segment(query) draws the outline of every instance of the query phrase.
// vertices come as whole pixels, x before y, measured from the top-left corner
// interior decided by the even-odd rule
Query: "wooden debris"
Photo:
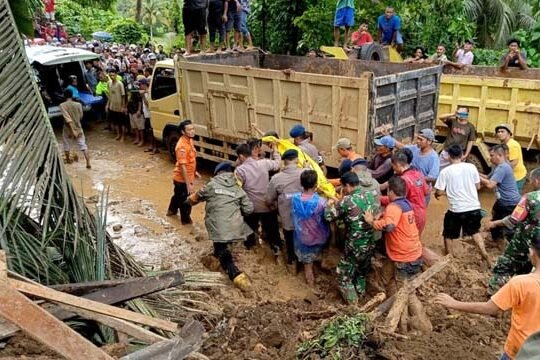
[[[181,330],[178,336],[172,339],[159,342],[123,357],[119,360],[168,360],[170,359],[179,360],[183,359],[190,354],[197,351],[200,347],[202,343],[202,337],[204,333],[204,328],[200,322],[190,319]]]
[[[79,308],[72,306],[63,304],[62,307],[69,311],[78,315],[83,318],[93,320],[116,330],[120,332],[142,341],[148,344],[152,344],[167,339],[141,327],[126,321]]]
[[[359,308],[358,312],[362,313],[366,312],[370,310],[376,305],[386,299],[386,294],[382,292],[380,292]]]
[[[385,323],[385,327],[387,331],[392,333],[396,330],[398,325],[404,309],[407,310],[409,288],[406,282],[398,292],[399,293],[395,294],[396,298],[393,305],[390,310]]]
[[[7,270],[8,272],[7,265],[7,260],[6,255],[4,251],[0,250],[0,283],[3,284],[7,281]]]
[[[451,256],[447,255],[424,272],[420,274],[411,280],[406,284],[408,292],[407,295],[414,291],[425,282],[438,273],[443,269],[449,264],[451,260]],[[381,304],[373,311],[369,314],[371,319],[373,320],[385,313],[391,308],[394,303],[397,294],[395,294],[387,299]]]
[[[76,295],[85,295],[97,290],[102,290],[99,297],[106,298],[111,298],[118,299],[117,293],[122,294],[123,301],[125,301],[152,293],[181,285],[185,283],[183,274],[178,270],[152,276],[131,278],[68,284],[54,285],[48,287],[55,290]],[[110,304],[117,302],[106,301],[101,301],[96,297],[91,299]],[[109,291],[104,289],[111,288]]]
[[[108,315],[117,318],[126,320],[171,332],[176,332],[178,326],[174,323],[161,319],[149,317],[138,313],[104,304],[99,302],[77,297],[72,295],[63,293],[40,285],[36,285],[13,279],[8,279],[9,285],[24,293],[46,299],[51,301],[73,306],[105,315]]]
[[[109,288],[105,287],[101,289],[82,296],[84,298],[102,303],[111,305],[123,302],[162,290],[179,285],[184,283],[184,278],[179,271],[172,271],[156,276],[140,278],[121,280],[115,280],[99,282],[91,282],[92,286],[85,288],[84,283],[70,284],[72,291],[77,292],[85,291],[91,288],[96,289],[96,285],[117,284]],[[45,304],[44,308],[58,319],[62,320],[66,320],[76,316],[76,314],[68,311],[55,304]],[[0,340],[14,335],[19,331],[18,327],[11,323],[0,323]],[[37,285],[41,285],[40,284],[11,271],[8,272],[9,277],[17,279]],[[138,286],[142,283],[145,286]],[[80,288],[75,287],[80,286]]]
[[[2,283],[2,291],[0,291],[0,315],[15,324],[32,337],[68,359],[73,360],[79,359],[112,360],[112,358],[73,330],[68,326],[54,317],[13,288],[7,279],[7,266],[5,262],[5,253],[0,250],[0,283]]]

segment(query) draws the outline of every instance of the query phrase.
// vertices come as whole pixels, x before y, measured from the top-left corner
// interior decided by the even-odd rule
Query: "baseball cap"
[[[435,135],[432,129],[427,128],[425,129],[420,130],[419,135],[430,141],[434,141],[435,139]]]
[[[305,129],[304,126],[300,125],[296,125],[290,130],[289,135],[294,138],[302,135],[305,133]]]
[[[294,149],[289,149],[283,153],[282,158],[284,160],[290,160],[297,159],[298,157],[298,151]]]
[[[350,139],[346,138],[339,138],[337,142],[334,147],[334,149],[345,149],[350,148],[352,147],[352,143]]]
[[[380,146],[384,146],[388,148],[393,149],[395,146],[395,140],[392,136],[388,135],[387,135],[380,138],[374,140],[375,145]]]
[[[234,168],[232,164],[228,162],[220,162],[216,167],[214,171],[214,175],[218,174],[220,172],[233,172]]]
[[[343,159],[345,160],[342,160],[339,166],[338,171],[340,177],[347,172],[351,171],[352,167],[352,161],[348,159]]]
[[[508,124],[500,124],[495,127],[495,131],[496,133],[499,129],[503,129],[507,130],[512,136],[512,129],[510,125]]]

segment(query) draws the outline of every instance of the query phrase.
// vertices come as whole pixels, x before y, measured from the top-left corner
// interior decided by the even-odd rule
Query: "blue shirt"
[[[434,150],[425,155],[421,153],[421,151],[419,147],[415,145],[407,145],[405,147],[412,151],[413,159],[411,165],[421,172],[425,176],[423,177],[428,177],[434,180],[438,177],[440,169],[440,165],[439,158],[437,154]]]
[[[386,18],[384,14],[378,17],[378,29],[381,29],[383,36],[382,43],[386,43],[388,44],[392,42],[393,35],[394,31],[400,31],[400,19],[398,15],[394,15],[389,19]]]
[[[65,88],[71,90],[72,94],[72,98],[75,99],[79,99],[80,97],[78,89],[74,86],[70,84]]]
[[[521,200],[521,196],[518,190],[514,175],[513,170],[510,165],[506,161],[496,167],[491,174],[490,180],[497,183],[496,192],[496,197],[498,202],[503,206],[514,206]]]

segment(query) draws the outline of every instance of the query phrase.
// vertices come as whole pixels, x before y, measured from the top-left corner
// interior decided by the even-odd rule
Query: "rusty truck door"
[[[373,111],[371,115],[371,125],[375,135],[380,134],[383,125],[390,125],[393,136],[406,142],[413,139],[415,133],[424,128],[434,129],[438,97],[438,87],[441,70],[437,67],[428,67],[415,70],[373,78],[372,88],[373,94]]]

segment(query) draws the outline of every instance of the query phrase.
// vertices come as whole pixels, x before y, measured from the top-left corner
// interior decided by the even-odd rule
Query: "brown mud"
[[[81,161],[66,166],[74,184],[91,209],[95,206],[103,190],[107,188],[109,202],[107,227],[116,242],[150,270],[186,269],[219,271],[219,265],[212,256],[212,243],[207,239],[204,227],[204,204],[194,206],[192,214],[194,225],[182,226],[178,217],[165,216],[172,189],[171,173],[174,166],[165,151],[153,156],[128,142],[122,143],[114,140],[112,134],[102,130],[102,123],[86,131],[92,162],[92,170],[87,170]],[[262,243],[250,252],[240,244],[235,244],[233,254],[239,268],[249,275],[253,284],[253,291],[247,296],[231,285],[210,291],[212,302],[222,307],[224,316],[208,322],[209,335],[201,352],[212,359],[295,359],[298,344],[315,336],[324,322],[333,315],[353,311],[344,305],[335,286],[335,265],[339,259],[339,253],[331,248],[322,264],[316,268],[316,287],[310,290],[303,278],[303,273],[291,274],[285,265],[275,263],[267,244]],[[501,351],[509,324],[507,319],[476,315],[467,315],[447,310],[433,303],[432,299],[439,292],[446,292],[460,300],[483,301],[487,299],[486,288],[489,271],[471,240],[460,241],[457,258],[450,266],[417,290],[417,294],[433,324],[433,331],[427,335],[408,333],[409,340],[400,340],[392,337],[378,338],[365,353],[368,358],[391,359],[494,359]],[[441,235],[443,215],[447,208],[446,198],[439,200],[432,199],[428,209],[428,219],[422,241],[438,253],[442,253],[443,245]],[[196,180],[195,188],[199,188],[207,181],[214,167],[207,164],[199,169],[204,178]],[[494,200],[491,192],[480,192],[483,209],[490,209]],[[494,262],[500,251],[487,240],[488,253]],[[378,289],[372,286],[367,290],[370,295],[377,293]]]

